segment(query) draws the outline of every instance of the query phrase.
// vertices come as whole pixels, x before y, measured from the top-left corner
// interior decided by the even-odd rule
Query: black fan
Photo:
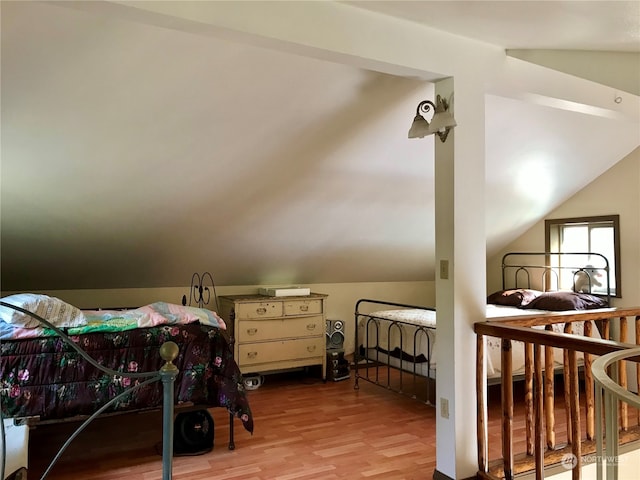
[[[213,449],[214,437],[214,419],[207,410],[198,410],[195,411],[179,413],[176,417],[174,423],[174,455],[178,456],[183,455],[198,455],[206,453]]]

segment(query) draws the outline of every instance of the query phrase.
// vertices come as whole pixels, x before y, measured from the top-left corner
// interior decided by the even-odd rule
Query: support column
[[[472,323],[485,319],[486,283],[486,247],[484,199],[485,174],[484,167],[484,93],[475,87],[458,83],[453,101],[453,112],[459,126],[450,132],[445,144],[435,137],[435,203],[436,271],[436,304],[438,328],[437,349],[436,406],[436,478],[460,479],[475,476],[477,469],[475,363],[475,336]],[[436,83],[435,93],[449,100],[454,90],[453,77]]]

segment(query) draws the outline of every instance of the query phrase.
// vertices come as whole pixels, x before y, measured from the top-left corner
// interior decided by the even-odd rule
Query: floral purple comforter
[[[179,354],[174,363],[180,369],[175,384],[175,405],[188,402],[205,407],[224,407],[241,420],[246,430],[253,432],[253,420],[240,371],[233,357],[233,351],[221,329],[196,323],[183,325],[165,325],[117,332],[93,333],[71,336],[72,340],[103,366],[122,372],[155,372],[163,365],[158,351],[163,342],[172,341],[179,345]],[[39,416],[41,420],[58,419],[91,414],[127,387],[143,380],[108,375],[89,363],[59,337],[42,338],[2,341],[0,345],[0,391],[3,415],[13,417]],[[124,411],[154,408],[162,405],[162,386],[159,381],[131,393],[110,411]]]

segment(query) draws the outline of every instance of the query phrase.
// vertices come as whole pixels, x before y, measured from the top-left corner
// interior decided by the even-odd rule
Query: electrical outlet
[[[449,277],[449,264],[448,260],[440,260],[440,278],[443,279],[448,279]]]
[[[442,417],[448,419],[449,417],[449,404],[448,399],[444,398],[440,398],[440,412]]]

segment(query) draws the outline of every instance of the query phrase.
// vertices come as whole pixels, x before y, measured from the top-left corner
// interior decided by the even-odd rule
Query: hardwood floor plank
[[[359,390],[353,390],[353,379],[337,382],[324,382],[301,373],[267,376],[263,386],[248,394],[255,420],[255,430],[253,436],[242,429],[236,419],[235,451],[228,450],[228,413],[221,409],[210,409],[215,421],[214,450],[206,455],[174,457],[174,480],[252,480],[345,479],[424,480],[432,477],[436,461],[435,409],[420,402],[361,380]],[[161,439],[161,414],[157,412],[101,419],[81,433],[49,476],[49,480],[158,480],[162,478],[162,464],[156,448]],[[31,432],[29,478],[38,478],[71,428],[65,425],[40,426]],[[489,463],[500,457],[500,390],[492,387],[487,396],[489,408],[488,433]],[[514,453],[525,452],[524,398],[517,384],[514,388]],[[566,427],[557,415],[556,437],[562,443],[566,437]],[[559,411],[564,408],[561,394],[555,408]]]
[[[222,409],[211,409],[215,422],[214,450],[206,455],[174,458],[174,479],[256,480],[341,479],[349,478],[420,479],[430,478],[435,467],[435,446],[434,409],[412,399],[403,397],[366,382],[361,383],[359,390],[353,390],[353,379],[337,382],[323,382],[300,373],[278,376],[268,376],[262,388],[248,393],[255,420],[255,430],[253,436],[236,425],[236,450],[228,451],[228,416]],[[65,453],[50,475],[50,480],[104,480],[127,479],[156,480],[161,478],[161,460],[154,450],[161,437],[160,414],[145,414],[144,418],[137,415],[116,417],[88,428]],[[58,426],[46,426],[33,430],[31,437],[31,473],[36,478],[43,469],[47,456],[69,428]]]

